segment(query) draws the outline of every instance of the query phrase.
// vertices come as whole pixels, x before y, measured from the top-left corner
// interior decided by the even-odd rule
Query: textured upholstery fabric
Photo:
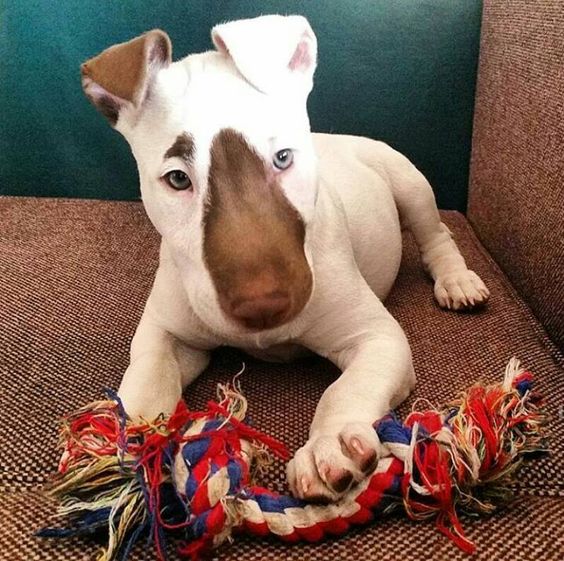
[[[0,514],[0,561],[90,560],[97,549],[95,540],[70,540],[63,543],[34,539],[30,532],[46,522],[54,507],[38,493],[38,487],[57,466],[57,417],[101,396],[102,388],[117,386],[128,361],[128,347],[151,284],[157,260],[158,240],[139,203],[20,198],[0,198],[0,277],[2,281],[0,312]],[[549,398],[553,455],[525,468],[518,490],[522,498],[510,511],[488,520],[468,522],[471,537],[478,541],[478,560],[557,561],[564,547],[564,535],[559,524],[564,514],[564,448],[562,418],[558,411],[564,401],[561,355],[477,239],[462,215],[447,211],[444,215],[471,267],[480,274],[492,292],[491,304],[479,313],[457,314],[440,310],[433,301],[431,283],[422,272],[413,243],[407,239],[401,273],[387,304],[406,331],[412,346],[418,379],[416,391],[400,411],[404,414],[418,397],[438,403],[453,397],[476,379],[498,380],[508,359],[516,353],[537,375],[539,389]],[[303,442],[319,395],[339,372],[327,362],[313,358],[287,365],[262,363],[226,348],[216,353],[209,369],[185,392],[190,406],[199,407],[214,394],[216,382],[229,380],[245,360],[247,368],[241,380],[256,425],[284,440],[293,451]],[[247,560],[288,559],[319,561],[375,560],[466,559],[430,524],[417,524],[396,516],[342,538],[319,545],[286,546],[274,541],[241,540],[219,553],[218,558]],[[283,465],[274,463],[265,479],[275,490],[284,490]],[[138,547],[132,560],[154,559],[148,550]],[[527,527],[527,540],[521,535]]]
[[[507,0],[485,0],[475,116],[468,217],[480,239],[558,344],[564,348],[564,42],[564,7],[561,0]]]
[[[564,498],[543,499],[530,496],[513,505],[511,509],[488,518],[470,521],[465,520],[469,538],[479,543],[479,551],[473,556],[462,553],[430,524],[410,522],[399,516],[392,516],[382,520],[372,527],[357,530],[339,539],[330,540],[320,544],[291,546],[276,542],[238,536],[235,545],[220,550],[210,561],[471,561],[561,561],[564,548],[564,534],[561,526],[564,515]],[[29,490],[12,493],[4,493],[0,498],[0,513],[5,521],[0,529],[0,560],[5,561],[94,561],[97,545],[101,545],[104,540],[80,539],[46,542],[30,536],[30,525],[47,523],[53,507]],[[156,561],[150,548],[138,547],[131,557],[131,561]],[[171,561],[178,561],[171,546]]]

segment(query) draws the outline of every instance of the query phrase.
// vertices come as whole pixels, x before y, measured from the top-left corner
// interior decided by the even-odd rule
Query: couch
[[[461,145],[445,152],[459,184],[467,175],[464,161],[470,162],[469,178],[463,193],[449,194],[448,177],[432,163],[440,151],[437,145],[418,152],[418,139],[411,146],[442,186],[437,198],[446,209],[441,213],[468,262],[487,284],[493,296],[485,309],[466,314],[441,311],[432,298],[432,284],[422,270],[413,241],[407,235],[400,274],[386,304],[404,328],[412,346],[418,381],[414,394],[399,409],[404,415],[419,397],[438,403],[454,397],[475,380],[498,381],[509,358],[516,354],[535,374],[539,391],[546,394],[552,454],[525,465],[515,485],[516,501],[508,508],[485,519],[462,519],[470,538],[477,542],[476,560],[557,561],[564,555],[564,355],[564,40],[564,12],[560,0],[485,0],[481,20],[477,73],[472,132],[465,126],[466,105],[435,126],[437,138],[453,128],[452,143],[461,134]],[[103,539],[40,540],[32,532],[49,522],[55,506],[41,494],[41,487],[57,465],[57,418],[100,396],[104,387],[116,388],[128,361],[128,348],[150,287],[157,262],[159,240],[138,201],[103,200],[95,195],[87,178],[85,191],[41,185],[42,180],[53,181],[66,169],[81,184],[81,170],[72,154],[56,153],[56,163],[40,163],[41,146],[30,146],[29,164],[49,167],[46,179],[23,169],[20,187],[14,169],[4,172],[4,196],[0,197],[0,399],[0,561],[94,560]],[[338,373],[334,366],[319,358],[308,358],[289,365],[262,363],[230,348],[217,351],[208,370],[185,392],[190,407],[200,407],[213,395],[217,382],[229,380],[245,361],[246,371],[242,381],[255,425],[282,438],[293,451],[304,442],[317,399]],[[427,522],[413,522],[395,514],[341,538],[314,545],[287,546],[276,541],[243,538],[217,552],[217,560],[327,560],[454,561],[468,558]],[[276,461],[269,469],[265,481],[275,490],[284,491],[284,466]],[[429,10],[472,3],[421,1],[416,9]],[[131,555],[133,561],[154,559],[150,547],[140,546]],[[72,143],[93,144],[73,123]],[[23,134],[21,130],[3,155],[14,154]],[[476,75],[474,66],[463,71],[463,81]],[[93,110],[85,119],[89,128],[96,120]],[[106,167],[120,166],[110,154]],[[11,142],[4,131],[2,147]],[[470,21],[468,11],[458,24]],[[98,171],[97,180],[110,171]],[[89,165],[103,165],[102,158]]]

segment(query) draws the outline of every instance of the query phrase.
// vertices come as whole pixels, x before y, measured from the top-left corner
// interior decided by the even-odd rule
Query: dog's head
[[[306,234],[313,215],[317,189],[316,164],[306,107],[316,63],[316,38],[306,19],[300,16],[266,16],[255,19],[236,21],[216,26],[211,32],[216,51],[191,55],[173,64],[170,39],[163,31],[153,30],[124,44],[114,45],[81,66],[83,89],[94,105],[129,142],[138,165],[142,197],[148,215],[169,246],[180,269],[200,270],[204,282],[209,282],[227,319],[254,331],[279,326],[294,318],[306,305],[312,290],[312,273],[306,257]]]

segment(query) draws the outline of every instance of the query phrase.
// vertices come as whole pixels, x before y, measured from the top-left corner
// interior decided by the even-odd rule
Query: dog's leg
[[[141,320],[131,344],[130,364],[125,373],[118,393],[129,416],[150,419],[162,413],[171,413],[181,397],[183,388],[196,378],[205,368],[209,361],[209,354],[204,351],[189,348],[172,335],[157,325],[144,315]]]
[[[403,225],[411,230],[421,253],[422,263],[435,282],[434,287],[435,298],[441,307],[457,310],[471,308],[485,303],[489,297],[489,292],[484,283],[474,271],[469,270],[448,228],[441,221],[433,191],[429,183],[423,175],[407,158],[388,147],[390,156],[386,158],[386,171],[390,181],[393,194]]]
[[[315,500],[337,500],[353,484],[362,480],[373,470],[380,454],[380,444],[373,427],[373,423],[406,398],[414,386],[415,380],[409,345],[402,329],[373,294],[366,288],[367,295],[358,304],[324,314],[317,326],[307,334],[304,343],[317,352],[327,357],[343,370],[342,375],[328,387],[319,401],[311,427],[309,441],[296,452],[287,469],[288,482],[295,496]],[[349,303],[357,299],[356,295],[349,299]]]

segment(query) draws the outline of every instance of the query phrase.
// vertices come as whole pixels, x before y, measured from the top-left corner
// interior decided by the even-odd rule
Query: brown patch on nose
[[[230,315],[242,323],[249,328],[257,330],[265,329],[283,323],[291,306],[291,301],[288,294],[283,292],[274,292],[249,298],[236,300],[230,304]]]
[[[209,178],[209,197],[204,216],[204,257],[216,289],[221,307],[226,315],[247,329],[258,330],[276,327],[294,318],[306,304],[312,290],[312,275],[304,253],[305,227],[299,214],[286,198],[275,178],[267,173],[267,164],[248,144],[242,135],[231,129],[223,129],[212,141]]]

